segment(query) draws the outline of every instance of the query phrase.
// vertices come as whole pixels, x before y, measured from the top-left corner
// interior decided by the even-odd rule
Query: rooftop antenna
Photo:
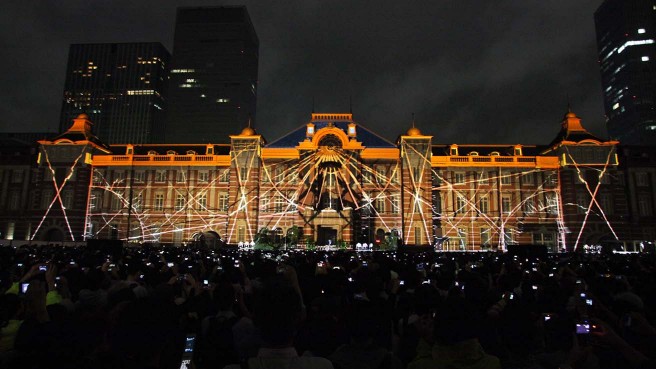
[[[313,95],[312,100],[312,113],[315,113],[315,98]]]
[[[569,113],[573,112],[571,110],[571,106],[569,93],[567,93],[567,103],[568,113]]]
[[[352,95],[350,95],[349,98],[349,111],[351,115],[353,114],[352,105]]]
[[[415,128],[415,113],[413,113],[415,112],[411,113],[412,119],[412,127]]]

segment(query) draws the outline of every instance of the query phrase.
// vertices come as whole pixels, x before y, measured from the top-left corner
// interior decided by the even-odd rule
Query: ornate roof
[[[364,147],[375,148],[396,148],[397,146],[393,143],[380,136],[363,126],[354,122],[351,114],[320,114],[314,113],[310,122],[314,125],[314,131],[317,132],[323,128],[332,127],[338,128],[348,135],[348,125],[352,123],[356,123],[356,134],[355,139],[360,142]],[[273,148],[293,148],[297,146],[307,138],[307,124],[305,124],[266,145],[266,147]]]

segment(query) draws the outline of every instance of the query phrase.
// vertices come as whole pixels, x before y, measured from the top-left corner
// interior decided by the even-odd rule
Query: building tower
[[[611,138],[618,139],[624,144],[654,144],[656,137],[656,4],[653,0],[605,0],[595,13],[596,33],[603,92],[605,112],[608,120],[607,127]]]
[[[170,84],[170,100],[167,115],[166,142],[207,143],[229,143],[229,136],[251,122],[251,126],[255,127],[256,96],[257,88],[259,42],[246,8],[242,5],[232,7],[209,7],[179,8],[177,12],[174,46]]]
[[[166,84],[170,54],[160,42],[145,43],[74,44],[70,46],[61,114],[59,131],[64,133],[72,119],[82,113],[87,114],[94,123],[96,134],[106,143],[126,143],[139,144],[163,141],[163,120],[166,107]]]

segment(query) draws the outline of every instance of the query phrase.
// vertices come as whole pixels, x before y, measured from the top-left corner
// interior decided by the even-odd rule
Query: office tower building
[[[246,8],[241,6],[209,7],[179,8],[177,14],[172,63],[169,87],[169,108],[167,112],[166,142],[205,143],[229,143],[229,135],[239,133],[250,121],[253,128],[255,124],[259,42]]]
[[[166,86],[169,65],[170,53],[159,42],[139,43],[74,44],[70,46],[60,123],[60,133],[69,127],[71,120],[81,113],[86,113],[94,123],[94,131],[103,141],[109,143],[149,143],[162,141],[164,128],[164,112],[166,108]]]
[[[608,121],[607,126],[610,136],[625,144],[655,144],[656,137],[656,2],[652,0],[605,0],[595,13],[595,22],[605,110]]]

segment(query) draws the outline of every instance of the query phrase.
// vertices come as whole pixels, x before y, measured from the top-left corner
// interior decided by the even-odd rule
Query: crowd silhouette
[[[385,368],[492,368],[654,368],[655,362],[656,259],[654,254],[611,254],[563,253],[532,257],[501,253],[369,252],[337,251],[247,251],[143,246],[108,249],[85,247],[36,246],[0,247],[0,367],[5,368],[308,368],[364,369]]]

